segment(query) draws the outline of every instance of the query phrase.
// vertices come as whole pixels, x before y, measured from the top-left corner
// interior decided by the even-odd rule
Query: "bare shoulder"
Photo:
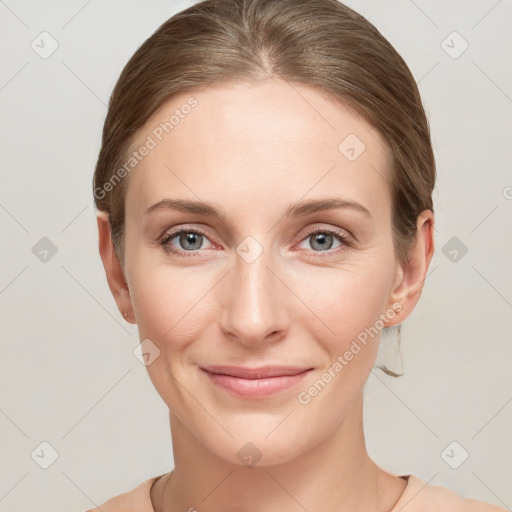
[[[152,484],[160,477],[155,477],[138,484],[133,490],[131,490],[113,497],[97,507],[90,509],[84,512],[154,512],[154,511],[151,501],[150,492]]]
[[[485,502],[477,500],[471,499],[462,499],[463,503],[461,505],[461,511],[463,510],[469,512],[509,512],[508,510],[499,506]]]
[[[464,498],[454,491],[445,487],[434,485],[429,485],[415,476],[411,474],[407,488],[392,512],[422,512],[428,510],[441,510],[444,512],[508,512],[508,510],[499,506],[489,503],[470,498]]]
[[[447,507],[455,512],[508,512],[507,510],[496,505],[471,498],[466,498],[461,496],[452,490],[435,486],[431,489],[436,489],[434,501],[437,505]]]

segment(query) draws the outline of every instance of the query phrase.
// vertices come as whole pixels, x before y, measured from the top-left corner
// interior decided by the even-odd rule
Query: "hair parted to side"
[[[351,108],[379,131],[386,141],[390,151],[392,168],[393,240],[397,259],[402,266],[408,259],[408,252],[416,238],[416,220],[423,210],[433,210],[432,194],[436,178],[436,169],[428,122],[414,77],[402,57],[371,23],[358,13],[336,0],[203,0],[175,15],[161,25],[136,51],[124,68],[114,88],[103,129],[102,142],[93,181],[95,207],[109,214],[112,241],[120,262],[124,265],[125,198],[129,175],[118,181],[110,188],[105,187],[127,159],[134,136],[157,109],[176,94],[197,91],[212,83],[235,82],[257,83],[274,77],[315,87],[329,93]]]

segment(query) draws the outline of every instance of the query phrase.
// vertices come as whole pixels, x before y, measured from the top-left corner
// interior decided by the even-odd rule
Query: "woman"
[[[366,19],[335,0],[205,0],[170,18],[141,46],[123,70],[111,99],[94,180],[101,256],[110,288],[124,318],[138,327],[144,361],[154,386],[169,408],[175,470],[143,482],[134,490],[109,500],[95,510],[152,512],[196,510],[221,511],[317,510],[398,512],[431,510],[500,511],[496,506],[465,498],[438,486],[429,486],[413,475],[393,475],[373,462],[366,451],[362,419],[363,389],[376,359],[382,329],[401,325],[417,304],[434,249],[432,192],[436,174],[428,123],[414,79],[400,55]]]

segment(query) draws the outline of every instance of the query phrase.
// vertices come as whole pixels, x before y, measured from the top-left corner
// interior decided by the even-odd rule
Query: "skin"
[[[194,95],[199,104],[130,172],[126,200],[126,257],[123,269],[113,249],[106,214],[98,214],[99,246],[110,289],[122,314],[128,311],[127,322],[137,323],[141,340],[150,339],[161,353],[147,368],[153,384],[169,408],[175,469],[157,481],[150,494],[156,511],[209,510],[263,511],[390,511],[403,492],[407,482],[375,465],[366,450],[363,428],[363,389],[375,362],[381,333],[373,338],[308,404],[300,404],[296,397],[319,379],[365,328],[374,325],[380,314],[386,314],[385,327],[404,322],[418,301],[434,249],[434,216],[428,209],[417,218],[417,238],[407,265],[399,266],[392,243],[390,164],[388,147],[376,129],[326,93],[311,87],[273,79],[257,84],[213,84],[203,91],[178,95],[161,107],[138,133],[132,147],[140,147],[156,126]],[[295,365],[314,369],[299,385],[271,397],[255,400],[232,396],[210,382],[197,366],[207,364],[228,364],[254,367],[266,364]],[[215,203],[225,212],[226,220],[172,210],[144,213],[149,206],[167,197]],[[325,210],[299,217],[283,217],[288,206],[299,201],[334,197],[356,201],[368,209],[371,215],[347,208]],[[197,253],[189,258],[166,252],[160,243],[165,234],[180,228],[205,229],[206,235],[188,243],[176,235],[169,244],[179,251]],[[355,161],[349,161],[337,148],[349,134],[355,134],[367,147]],[[334,228],[355,238],[351,246],[328,234],[323,247],[306,230],[312,226],[317,231]],[[249,235],[259,243],[262,253],[250,264],[237,253],[237,247]],[[245,466],[236,453],[250,441],[262,455],[254,467]],[[402,310],[391,319],[387,313],[396,302]]]

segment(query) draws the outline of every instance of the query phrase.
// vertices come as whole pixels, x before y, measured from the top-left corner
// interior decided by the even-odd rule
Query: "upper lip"
[[[231,366],[203,366],[202,369],[210,373],[227,375],[242,378],[253,379],[291,375],[295,375],[311,369],[312,368],[284,366],[264,366],[255,368]]]

